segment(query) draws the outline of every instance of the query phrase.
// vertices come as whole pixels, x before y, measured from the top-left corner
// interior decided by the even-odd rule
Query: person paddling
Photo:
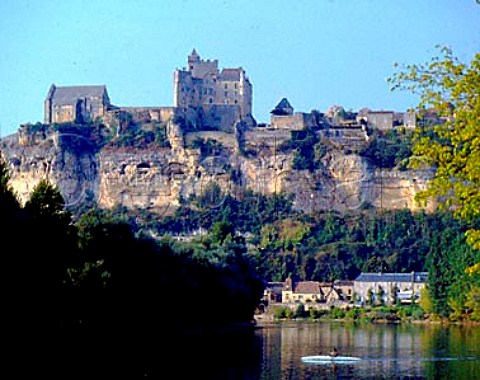
[[[333,347],[333,348],[330,353],[330,356],[335,357],[339,356],[338,355],[338,351],[336,347]]]

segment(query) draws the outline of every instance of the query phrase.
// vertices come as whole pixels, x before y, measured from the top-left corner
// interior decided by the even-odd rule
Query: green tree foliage
[[[8,285],[3,303],[8,326],[15,331],[15,343],[24,348],[21,354],[42,334],[52,342],[55,337],[61,336],[66,339],[61,343],[68,352],[84,334],[91,337],[99,334],[116,333],[121,326],[121,334],[153,334],[159,323],[164,322],[181,328],[187,325],[213,326],[226,323],[250,321],[263,294],[264,284],[254,266],[243,239],[231,236],[231,226],[220,223],[215,225],[211,236],[202,244],[196,245],[184,243],[160,242],[142,234],[134,234],[130,224],[119,222],[115,214],[97,209],[80,216],[75,225],[64,208],[63,199],[57,188],[46,180],[40,181],[22,209],[8,185],[8,171],[4,163],[0,162],[0,191],[1,223],[7,233],[5,243],[9,241],[16,248],[2,251],[3,278]]]
[[[249,321],[263,293],[263,283],[256,273],[255,268],[247,256],[244,242],[232,238],[231,227],[225,223],[216,223],[208,236],[199,242],[175,244],[166,240],[159,243],[146,236],[135,236],[130,226],[123,222],[117,222],[106,214],[106,218],[102,217],[103,212],[99,210],[82,217],[78,222],[82,245],[82,255],[86,264],[71,273],[83,284],[77,293],[79,305],[93,304],[97,307],[82,307],[77,311],[87,310],[95,314],[83,314],[85,320],[102,324],[109,320],[118,323],[141,323],[149,327],[166,320],[170,324],[181,325],[222,323],[236,321]],[[192,316],[193,310],[208,310],[208,313]],[[222,311],[212,320],[211,315],[217,308]],[[157,300],[161,294],[161,303]]]
[[[249,242],[251,260],[255,265],[260,277],[267,281],[283,281],[290,276],[294,281],[305,280],[328,282],[343,279],[354,279],[362,272],[398,272],[403,273],[427,271],[431,274],[428,280],[431,303],[430,313],[447,318],[452,311],[451,305],[457,304],[468,311],[466,294],[479,280],[465,271],[480,259],[480,254],[466,244],[465,231],[473,225],[454,219],[449,211],[432,213],[414,212],[407,209],[377,213],[367,210],[342,216],[331,213],[310,216],[293,212],[287,199],[280,197],[266,197],[250,192],[237,197],[223,194],[219,186],[213,185],[202,196],[194,197],[179,208],[173,216],[142,222],[142,228],[155,231],[159,235],[187,234],[192,231],[211,231],[193,250],[193,257],[202,261],[222,262],[225,258],[222,246],[235,240],[237,236],[244,236]],[[467,311],[462,318],[469,318]]]
[[[378,131],[372,136],[367,146],[360,154],[368,159],[373,165],[383,169],[390,169],[397,167],[401,169],[405,168],[406,159],[411,156],[411,138],[410,134],[404,133],[403,134],[395,130],[392,130],[385,133]]]
[[[419,305],[424,312],[428,314],[432,313],[434,311],[432,302],[432,298],[428,289],[428,287],[424,287],[420,292],[420,294]]]
[[[215,244],[220,244],[224,242],[228,236],[232,237],[232,235],[234,232],[234,227],[232,223],[224,221],[220,221],[222,222],[215,222],[213,225],[212,231],[211,233],[214,245]]]
[[[42,179],[36,186],[25,205],[25,209],[32,217],[41,219],[44,218],[68,219],[68,216],[64,210],[64,200],[57,187],[53,186],[47,179]]]
[[[465,270],[480,260],[480,252],[468,245],[464,234],[468,226],[453,218],[452,213],[446,213],[432,223],[433,234],[426,260],[426,268],[429,273],[427,286],[431,301],[431,313],[442,318],[450,317],[456,319],[465,318],[464,312],[467,294],[469,289],[479,284],[479,276],[471,276]]]
[[[167,216],[161,219],[151,218],[143,226],[153,229],[160,235],[169,234],[189,234],[200,229],[209,230],[215,222],[221,221],[234,223],[235,231],[246,233],[252,233],[257,234],[264,225],[296,214],[292,209],[292,203],[291,198],[280,194],[268,197],[248,190],[237,195],[224,194],[218,184],[213,183],[205,188],[202,194],[190,197],[180,208],[176,209],[174,216]]]
[[[480,287],[479,285],[475,285],[471,287],[469,291],[466,295],[466,300],[465,305],[467,309],[467,310],[471,315],[470,314],[470,319],[476,321],[480,321]]]
[[[72,225],[71,215],[65,209],[64,200],[58,188],[47,180],[43,179],[35,187],[30,197],[25,204],[24,209],[29,221],[29,234],[33,244],[28,253],[29,259],[27,265],[31,271],[29,275],[33,293],[43,294],[41,298],[47,310],[54,310],[67,306],[67,298],[65,284],[67,277],[67,268],[75,261],[77,249],[76,238],[76,231]],[[67,311],[60,309],[59,314]]]
[[[292,149],[295,153],[293,157],[292,168],[296,170],[308,170],[312,172],[320,167],[321,165],[320,159],[327,153],[327,147],[322,140],[320,140],[315,130],[311,128],[307,128],[303,130],[292,132],[292,138],[281,145],[280,150],[284,152],[292,151]]]
[[[20,205],[14,192],[11,187],[9,183],[10,178],[10,174],[8,170],[7,164],[0,158],[0,206],[1,214],[6,215],[10,215],[19,211]]]
[[[428,189],[419,193],[417,199],[424,201],[438,196],[441,200],[439,206],[453,209],[456,216],[467,221],[476,220],[480,215],[480,67],[480,53],[475,54],[470,63],[462,63],[454,55],[451,49],[446,47],[438,47],[440,55],[423,64],[405,65],[389,79],[393,89],[407,90],[419,95],[420,101],[418,108],[421,117],[428,110],[434,109],[443,122],[419,127],[415,137],[415,141],[413,149],[414,157],[411,161],[412,168],[432,167],[436,169],[435,175],[429,185]],[[480,248],[480,231],[473,228],[467,231],[468,241],[476,248]]]
[[[197,136],[192,142],[190,147],[200,149],[202,157],[219,155],[225,149],[222,143],[210,138],[206,139],[206,140]]]

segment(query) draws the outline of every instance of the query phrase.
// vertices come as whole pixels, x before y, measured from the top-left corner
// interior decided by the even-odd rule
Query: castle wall
[[[204,106],[202,124],[209,129],[213,129],[231,133],[235,132],[234,131],[234,126],[237,121],[240,120],[240,107],[238,106],[222,105],[219,104],[210,106]]]
[[[176,70],[174,74],[174,106],[185,112],[186,112],[188,107],[193,107],[198,105],[198,100],[194,95],[199,92],[197,91],[194,92],[194,82],[190,72],[185,71],[181,70]]]
[[[58,106],[54,105],[52,111],[51,123],[57,123],[74,122],[76,119],[76,111],[74,106],[72,105],[66,105]]]
[[[173,120],[176,114],[176,110],[175,107],[120,107],[116,110],[110,112],[115,113],[121,111],[129,113],[132,117],[134,122],[139,123],[146,123],[153,122],[166,123],[171,120]]]
[[[279,129],[297,130],[301,130],[307,127],[311,127],[315,126],[315,121],[310,113],[305,113],[297,112],[292,115],[272,115],[270,123],[272,128]]]
[[[394,113],[391,111],[375,111],[367,113],[367,123],[369,127],[381,130],[389,130],[393,128],[393,121]]]
[[[185,135],[185,142],[186,146],[190,146],[195,139],[200,138],[206,140],[210,139],[220,142],[223,146],[231,151],[234,151],[236,147],[236,142],[234,134],[218,131],[199,131],[197,132],[192,132]]]
[[[248,115],[252,115],[253,103],[253,87],[249,80],[246,76],[244,71],[242,69],[240,87],[241,101],[240,99],[241,107],[241,115],[242,119]]]
[[[246,149],[258,149],[267,148],[273,151],[277,150],[280,145],[287,140],[291,139],[291,132],[285,129],[277,130],[271,130],[258,128],[250,131],[244,131],[244,143]]]

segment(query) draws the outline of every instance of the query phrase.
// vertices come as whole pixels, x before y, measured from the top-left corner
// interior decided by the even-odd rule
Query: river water
[[[429,325],[393,325],[375,324],[355,325],[335,323],[317,323],[315,324],[288,324],[266,327],[256,332],[262,342],[263,350],[262,369],[258,378],[265,379],[440,379],[470,380],[480,379],[480,328],[470,328],[455,326],[446,327]],[[341,355],[358,357],[362,359],[355,363],[335,365],[331,363],[314,364],[301,361],[302,356],[327,354],[332,347],[338,347]]]
[[[138,336],[126,338],[120,329],[109,336],[104,336],[100,333],[90,337],[84,335],[73,338],[69,336],[54,355],[44,352],[42,359],[37,362],[45,369],[45,375],[58,374],[62,379],[77,378],[129,378],[186,379],[282,380],[291,379],[399,379],[480,380],[480,327],[403,324],[353,324],[329,322],[306,323],[294,322],[281,324],[259,325],[254,329],[205,333],[199,331],[178,333],[164,326],[155,334],[144,331]],[[359,362],[342,364],[304,362],[301,357],[328,353],[332,347],[337,347],[342,355],[362,358]],[[31,368],[36,373],[40,373],[32,361],[20,358],[21,364],[16,369],[20,375],[22,369]],[[46,341],[44,347],[48,347],[51,342]]]
[[[184,341],[190,355],[185,355],[181,365],[172,360],[173,375],[169,378],[242,379],[390,379],[480,380],[480,328],[452,326],[397,324],[367,324],[359,325],[339,323],[296,323],[290,323],[261,326],[250,332],[221,333],[207,338],[201,337]],[[302,362],[302,356],[327,354],[332,347],[337,347],[341,355],[360,357],[360,362],[341,364],[324,363],[320,364]],[[162,371],[158,372],[153,363],[151,375],[160,375]]]

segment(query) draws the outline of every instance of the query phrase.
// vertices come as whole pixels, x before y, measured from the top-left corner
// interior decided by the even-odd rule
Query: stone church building
[[[82,123],[104,117],[111,106],[106,86],[102,85],[78,86],[66,86],[62,87],[52,84],[49,90],[44,103],[44,121],[46,124],[70,122]]]

